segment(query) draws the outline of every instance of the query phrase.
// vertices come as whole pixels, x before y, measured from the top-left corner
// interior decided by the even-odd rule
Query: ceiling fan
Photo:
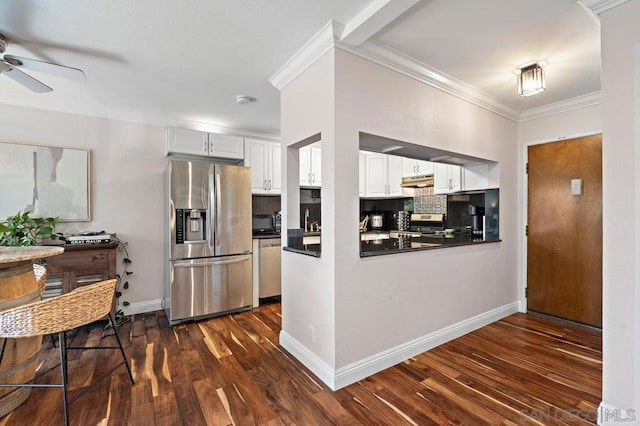
[[[41,61],[12,55],[4,55],[0,60],[0,74],[7,76],[28,89],[34,92],[39,93],[51,92],[53,89],[40,81],[20,70],[18,67],[36,71],[40,71],[58,75],[77,80],[86,80],[86,76],[82,70],[58,64]],[[0,33],[0,54],[3,54],[8,46],[8,42],[4,36]]]

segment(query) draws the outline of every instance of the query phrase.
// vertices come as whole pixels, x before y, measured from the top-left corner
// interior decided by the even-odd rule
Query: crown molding
[[[430,86],[492,112],[515,122],[521,122],[569,111],[601,103],[601,93],[597,92],[523,111],[523,113],[501,102],[492,96],[473,87],[417,60],[403,53],[376,41],[368,40],[356,47],[339,41],[339,36],[342,29],[342,24],[331,20],[268,80],[276,89],[281,90],[313,64],[322,56],[334,48],[340,49]],[[616,3],[620,4],[628,0],[610,0],[606,3]]]
[[[594,13],[599,14],[603,13],[609,10],[619,6],[631,0],[579,0],[577,1],[587,8],[591,9]]]
[[[523,122],[573,110],[596,105],[601,104],[602,100],[602,92],[596,92],[557,102],[539,107],[529,109],[522,112],[519,122]]]
[[[276,89],[281,90],[333,48],[335,43],[343,29],[343,25],[336,21],[331,20],[300,49],[271,77],[268,80]]]
[[[502,103],[493,97],[471,86],[396,50],[377,42],[369,40],[365,42],[357,48],[339,43],[337,47],[375,63],[426,84],[504,117],[517,122],[520,118],[520,112]]]

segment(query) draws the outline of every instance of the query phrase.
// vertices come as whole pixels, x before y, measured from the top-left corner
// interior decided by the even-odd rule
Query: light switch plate
[[[571,179],[571,194],[574,195],[582,195],[582,179]]]

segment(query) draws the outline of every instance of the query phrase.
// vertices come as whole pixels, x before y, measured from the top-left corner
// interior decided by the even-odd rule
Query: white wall
[[[285,253],[283,265],[283,334],[286,347],[332,387],[340,387],[424,350],[426,345],[437,342],[437,334],[477,317],[506,314],[513,311],[518,301],[516,210],[517,206],[517,127],[515,123],[431,87],[338,49],[329,53],[282,91],[282,140],[286,145],[323,130],[322,145],[322,259],[310,259],[298,254]],[[359,131],[492,160],[500,162],[501,243],[360,259],[359,239],[358,164]],[[333,327],[321,341],[310,342],[308,326],[319,328]],[[332,90],[336,106],[325,100],[319,111],[312,101],[327,96],[316,91]],[[311,121],[318,124],[305,132],[297,131]],[[335,72],[335,87],[327,83]],[[290,175],[286,198],[294,180]],[[287,200],[289,211],[296,207]],[[284,160],[286,169],[293,167]],[[327,121],[327,113],[335,129]]]
[[[164,153],[165,143],[165,128],[90,117],[0,104],[0,140],[57,146],[87,148],[91,149],[91,222],[62,223],[57,228],[62,231],[73,232],[89,230],[113,232],[129,243],[130,256],[133,262],[130,269],[135,273],[129,279],[131,285],[121,300],[132,302],[132,308],[144,311],[157,309],[159,300],[163,297],[163,186],[162,173],[166,165]]]
[[[515,210],[517,203],[516,170],[516,123],[506,119],[419,82],[338,49],[336,53],[336,147],[341,153],[336,156],[335,173],[341,184],[336,187],[336,203],[341,206],[341,219],[336,224],[336,367],[340,368],[434,332],[448,326],[517,301],[516,251]],[[359,217],[358,184],[358,130],[391,138],[500,162],[500,231],[503,242],[481,246],[436,250],[360,259],[357,228]]]
[[[324,380],[328,380],[335,366],[334,267],[333,244],[328,236],[333,232],[336,213],[336,209],[331,190],[334,180],[332,153],[334,144],[334,113],[333,78],[334,60],[332,55],[325,55],[302,75],[281,91],[281,122],[282,166],[285,173],[282,192],[283,220],[287,229],[299,228],[299,154],[297,149],[286,148],[321,132],[322,146],[322,256],[317,258],[286,252],[282,252],[282,323],[281,342],[290,352],[295,353],[296,347],[307,354],[316,364],[314,372]]]
[[[640,254],[640,178],[638,166],[640,159],[639,131],[640,115],[640,24],[640,1],[634,0],[601,15],[603,92],[603,330],[603,408],[636,409],[636,424],[640,424],[640,304],[639,280]]]

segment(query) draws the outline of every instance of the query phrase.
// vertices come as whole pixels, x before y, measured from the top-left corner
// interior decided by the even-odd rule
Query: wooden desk
[[[36,301],[40,299],[40,294],[34,273],[32,262],[36,259],[48,258],[62,253],[64,249],[60,247],[50,247],[34,246],[32,247],[0,247],[0,310],[8,309]],[[42,341],[42,336],[17,339],[8,339],[2,365],[0,365],[0,380],[4,383],[25,383],[31,381],[35,375],[36,365]],[[5,415],[24,402],[29,396],[32,388],[16,388],[2,387],[0,391],[0,417]]]

